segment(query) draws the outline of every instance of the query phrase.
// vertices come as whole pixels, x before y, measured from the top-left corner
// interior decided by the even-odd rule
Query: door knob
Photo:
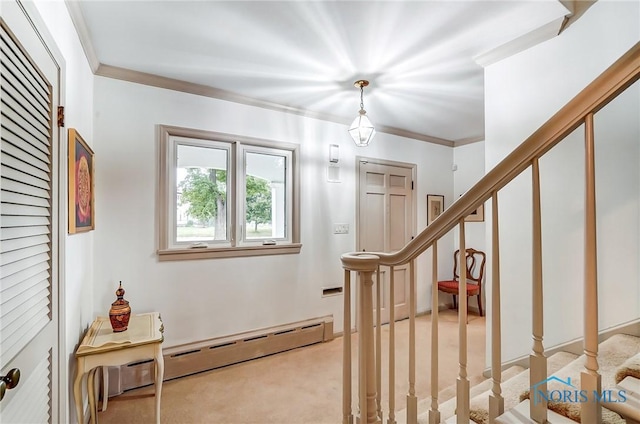
[[[0,376],[0,400],[2,400],[5,394],[6,390],[15,388],[19,384],[20,378],[20,370],[16,368],[9,370],[6,376]]]

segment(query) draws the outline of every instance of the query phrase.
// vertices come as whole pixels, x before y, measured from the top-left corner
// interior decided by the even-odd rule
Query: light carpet
[[[504,379],[502,386],[502,395],[504,399],[505,412],[519,404],[522,393],[529,389],[530,385],[529,376],[529,368],[509,379]],[[473,397],[470,402],[470,417],[472,421],[481,424],[486,424],[489,420],[488,402],[491,391],[488,390]],[[566,365],[578,358],[578,356],[571,353],[561,351],[550,356],[547,360],[547,370],[549,375],[554,373]]]
[[[601,376],[601,386],[603,390],[615,388],[616,383],[615,379],[618,369],[630,358],[640,352],[640,338],[623,334],[616,334],[599,344],[598,357],[599,372]],[[579,358],[554,373],[565,382],[569,377],[573,386],[580,388],[580,375],[584,371],[585,355],[581,355]],[[548,401],[548,408],[575,421],[580,423],[580,402],[570,402]],[[602,406],[602,424],[624,424],[625,420],[615,413]],[[548,392],[556,390],[566,390],[566,385],[557,381],[549,381],[547,387]],[[529,398],[528,389],[521,397],[521,399]]]
[[[617,383],[619,383],[627,377],[630,376],[640,380],[640,353],[639,353],[628,359],[616,370],[615,381]]]

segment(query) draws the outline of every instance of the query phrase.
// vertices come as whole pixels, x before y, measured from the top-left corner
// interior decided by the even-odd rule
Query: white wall
[[[75,374],[75,360],[74,353],[82,335],[94,318],[93,305],[93,232],[68,236],[66,226],[60,229],[60,234],[64,239],[60,266],[64,273],[59,280],[63,321],[60,326],[64,332],[65,359],[68,368],[66,373],[62,369],[61,378],[62,396],[68,399],[66,411],[62,411],[62,420],[68,422],[76,422],[74,403],[70,381]],[[63,1],[37,1],[35,4],[41,17],[55,41],[57,49],[62,53],[64,62],[62,66],[64,72],[62,78],[61,104],[65,106],[66,128],[61,131],[60,143],[64,143],[60,160],[62,178],[60,182],[60,189],[65,191],[67,167],[66,156],[67,128],[76,128],[90,146],[94,146],[93,135],[93,75],[85,57],[76,32]],[[66,214],[66,196],[63,192],[60,200],[61,212]]]
[[[357,149],[348,136],[346,126],[209,98],[100,77],[96,77],[95,90],[96,193],[95,270],[95,313],[107,313],[120,279],[134,312],[161,311],[165,327],[165,347],[326,315],[334,315],[335,331],[342,331],[342,296],[321,298],[322,287],[342,285],[343,279],[340,254],[355,250],[355,155],[417,163],[417,180],[418,230],[426,225],[426,193],[439,192],[451,198],[453,185],[451,148],[379,133],[370,147]],[[156,202],[158,156],[156,130],[158,124],[174,125],[301,144],[301,239],[303,246],[300,254],[262,257],[159,262],[155,253],[157,247]],[[329,144],[340,144],[341,183],[329,183],[326,178]],[[425,278],[419,278],[419,310],[426,310],[430,301]],[[332,235],[332,223],[348,223],[351,231],[346,235]]]
[[[486,169],[490,169],[640,39],[640,3],[600,0],[588,9],[585,14],[558,37],[488,67],[485,71]],[[600,302],[599,325],[601,330],[638,318],[640,314],[639,216],[640,178],[638,168],[640,130],[638,120],[640,113],[640,91],[637,83],[632,92],[628,92],[596,116],[596,154],[598,210],[598,271]],[[540,161],[541,173],[543,221],[543,270],[545,308],[544,345],[549,347],[583,336],[583,229],[584,187],[583,131],[581,127]],[[500,193],[500,208],[503,360],[508,360],[530,353],[531,343],[531,173],[527,171]]]
[[[454,148],[454,163],[457,169],[454,173],[454,200],[456,200],[480,180],[485,174],[484,152],[485,146],[484,140],[482,141]],[[465,225],[466,246],[485,251],[485,224],[487,217],[485,213],[485,222],[470,222]],[[456,230],[456,247],[458,244],[458,236]]]
[[[484,141],[457,147],[453,149],[453,155],[454,165],[456,169],[454,172],[454,197],[452,201],[456,200],[480,180],[485,174],[484,152],[485,146]],[[485,238],[485,223],[488,217],[485,211],[485,221],[481,222],[467,222],[465,225],[465,242],[467,248],[472,248],[483,251],[487,254],[487,262],[490,261],[489,253],[486,249]],[[453,233],[455,250],[459,247],[459,231],[457,225]],[[482,292],[483,312],[486,312],[485,290],[487,278],[482,286]],[[441,299],[440,303],[451,304],[451,295],[440,294]],[[468,298],[471,306],[476,307],[477,297]]]

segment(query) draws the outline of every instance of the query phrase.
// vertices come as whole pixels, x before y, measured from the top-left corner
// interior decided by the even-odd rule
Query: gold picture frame
[[[484,222],[484,204],[481,204],[477,209],[469,214],[465,219],[466,222]]]
[[[94,179],[94,152],[75,129],[69,128],[68,134],[68,234],[74,234],[80,232],[87,232],[95,229]]]
[[[444,210],[444,195],[427,194],[427,225],[430,225]]]

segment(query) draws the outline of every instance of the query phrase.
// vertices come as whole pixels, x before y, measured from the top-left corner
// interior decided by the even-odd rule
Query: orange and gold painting
[[[88,145],[76,130],[72,128],[68,130],[68,181],[69,189],[68,193],[69,199],[69,234],[93,230],[95,228],[94,195],[94,153]]]

